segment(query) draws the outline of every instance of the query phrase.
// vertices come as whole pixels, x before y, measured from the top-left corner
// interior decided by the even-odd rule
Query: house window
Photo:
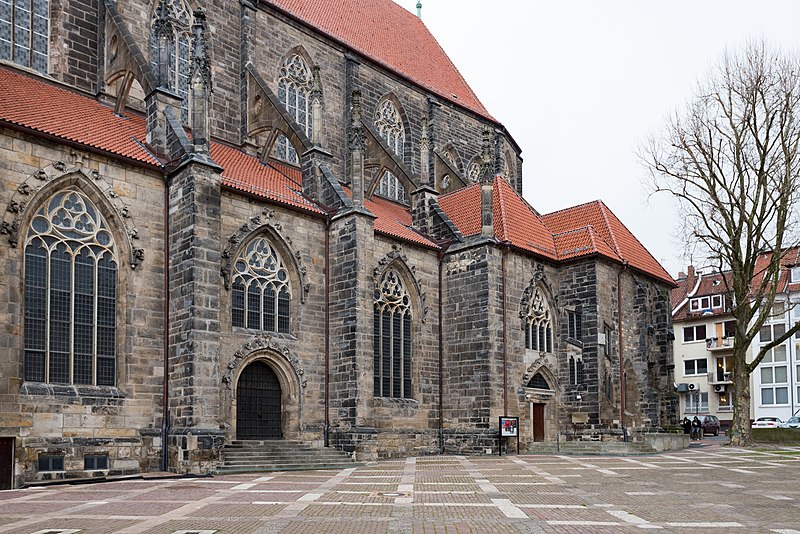
[[[289,334],[291,290],[288,272],[280,255],[266,238],[260,237],[250,242],[235,263],[232,287],[232,326]]]
[[[700,375],[704,375],[708,372],[707,359],[703,358],[704,359],[693,359],[684,361],[684,376]]]
[[[767,352],[759,366],[760,373],[761,405],[789,404],[788,395],[789,390],[788,381],[788,371],[786,345],[779,345]]]
[[[800,283],[800,266],[794,266],[790,268],[790,282],[793,283]]]
[[[75,189],[55,193],[34,215],[26,238],[24,277],[24,377],[27,381],[66,384],[99,385],[114,385],[116,381],[116,307],[117,265],[113,250],[113,238],[105,219],[89,199]]]
[[[162,61],[165,68],[167,88],[175,92],[181,99],[181,120],[185,123],[189,123],[189,110],[190,38],[191,27],[193,22],[191,12],[184,0],[161,0],[156,10],[151,30],[151,65],[157,74],[160,70],[160,65]],[[168,57],[160,58],[160,40],[164,42],[164,51]]]
[[[568,337],[577,341],[582,341],[582,314],[578,311],[573,311],[567,310],[567,317]]]
[[[313,76],[311,71],[303,57],[297,54],[293,54],[285,60],[279,70],[278,79],[278,98],[290,116],[307,136],[311,135],[312,122],[311,101],[311,93],[313,82]],[[277,138],[277,158],[295,164],[299,163],[298,155],[286,136],[282,134]]]
[[[51,471],[64,471],[64,456],[58,455],[40,455],[38,459],[38,472]]]
[[[544,297],[537,287],[531,296],[524,310],[525,347],[528,349],[543,352],[552,352],[552,327],[549,308]]]
[[[86,455],[84,458],[84,470],[108,470],[108,455]]]
[[[784,335],[786,331],[786,325],[782,323],[777,323],[775,324],[768,324],[761,327],[759,334],[759,343],[767,343]]]
[[[31,68],[46,75],[48,68],[49,16],[49,2],[45,0],[0,0],[0,60],[8,60],[25,67]]]
[[[374,347],[374,396],[379,397],[412,398],[412,368],[411,364],[412,350],[412,343],[411,323],[412,313],[409,296],[398,273],[391,269],[386,271],[376,292],[374,307],[374,333],[373,337]]]
[[[685,398],[686,404],[685,413],[687,414],[704,412],[708,412],[708,392],[702,392],[696,391],[687,393]]]
[[[732,374],[732,357],[725,356],[721,356],[716,358],[716,381],[720,382],[725,381],[731,380]]]
[[[699,341],[704,341],[706,337],[706,325],[693,325],[695,326],[683,327],[683,342],[685,343]]]
[[[730,392],[726,390],[726,391],[719,393],[718,408],[723,411],[730,411],[732,408],[732,397]]]
[[[713,295],[711,298],[711,305],[712,309],[715,309],[722,308],[724,300],[722,295]]]
[[[570,354],[568,363],[569,367],[568,371],[569,375],[569,385],[581,385],[584,380],[584,366],[581,355]]]
[[[374,123],[380,135],[386,142],[390,149],[403,159],[405,136],[405,130],[400,115],[394,103],[388,99],[380,103],[377,109]],[[387,170],[381,177],[376,193],[380,195],[406,204],[408,203],[406,192],[404,187],[397,177]]]

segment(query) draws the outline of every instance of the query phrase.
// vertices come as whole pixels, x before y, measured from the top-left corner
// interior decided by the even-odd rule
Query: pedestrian
[[[701,440],[701,425],[700,421],[696,415],[691,422],[691,440]]]
[[[684,417],[681,423],[681,425],[683,429],[684,434],[690,434],[691,428],[691,423],[688,417]]]

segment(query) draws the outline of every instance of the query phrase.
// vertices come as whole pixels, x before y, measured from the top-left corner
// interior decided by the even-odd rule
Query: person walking
[[[701,440],[701,422],[696,415],[691,422],[691,436],[690,436],[692,440]]]

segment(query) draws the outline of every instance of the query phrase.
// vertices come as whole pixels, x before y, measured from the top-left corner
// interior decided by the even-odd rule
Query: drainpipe
[[[628,268],[628,262],[623,260],[623,268],[617,274],[618,328],[618,337],[619,341],[618,345],[619,359],[620,395],[620,425],[623,431],[623,439],[627,442],[627,434],[625,424],[625,406],[626,402],[625,387],[626,378],[623,369],[623,329],[622,306],[622,298],[621,279],[622,275]]]
[[[443,263],[446,247],[442,247],[438,253],[438,334],[439,344],[438,351],[438,387],[439,391],[438,406],[439,415],[438,419],[439,443],[440,454],[444,454],[445,450],[444,443],[443,394],[443,361],[444,357],[443,350],[443,309],[442,296],[443,274]]]
[[[503,415],[508,415],[508,362],[507,339],[507,271],[506,262],[507,264],[507,255],[510,249],[511,242],[505,241],[501,244],[503,245],[501,260],[502,292],[502,330],[503,352]]]
[[[161,471],[167,472],[169,468],[168,445],[169,421],[169,336],[169,296],[170,292],[169,275],[169,247],[170,231],[168,207],[169,203],[169,187],[168,180],[165,180],[163,216],[164,232],[163,249],[164,275],[163,322],[163,374],[162,419],[162,434]]]
[[[329,436],[329,396],[330,362],[330,313],[329,309],[330,297],[330,239],[331,217],[328,213],[325,220],[325,234],[324,267],[325,271],[324,280],[324,304],[325,308],[324,329],[324,365],[325,369],[324,376],[324,447],[330,447]]]

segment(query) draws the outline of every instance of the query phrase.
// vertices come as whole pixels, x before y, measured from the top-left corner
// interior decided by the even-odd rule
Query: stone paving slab
[[[623,457],[544,455],[489,457],[449,456],[399,459],[335,471],[251,473],[202,478],[130,480],[88,485],[67,485],[0,492],[0,533],[24,534],[61,529],[76,529],[82,534],[172,534],[183,531],[213,534],[330,533],[443,533],[640,532],[650,530],[681,533],[693,531],[800,534],[800,449],[746,450],[715,445],[656,455]]]

